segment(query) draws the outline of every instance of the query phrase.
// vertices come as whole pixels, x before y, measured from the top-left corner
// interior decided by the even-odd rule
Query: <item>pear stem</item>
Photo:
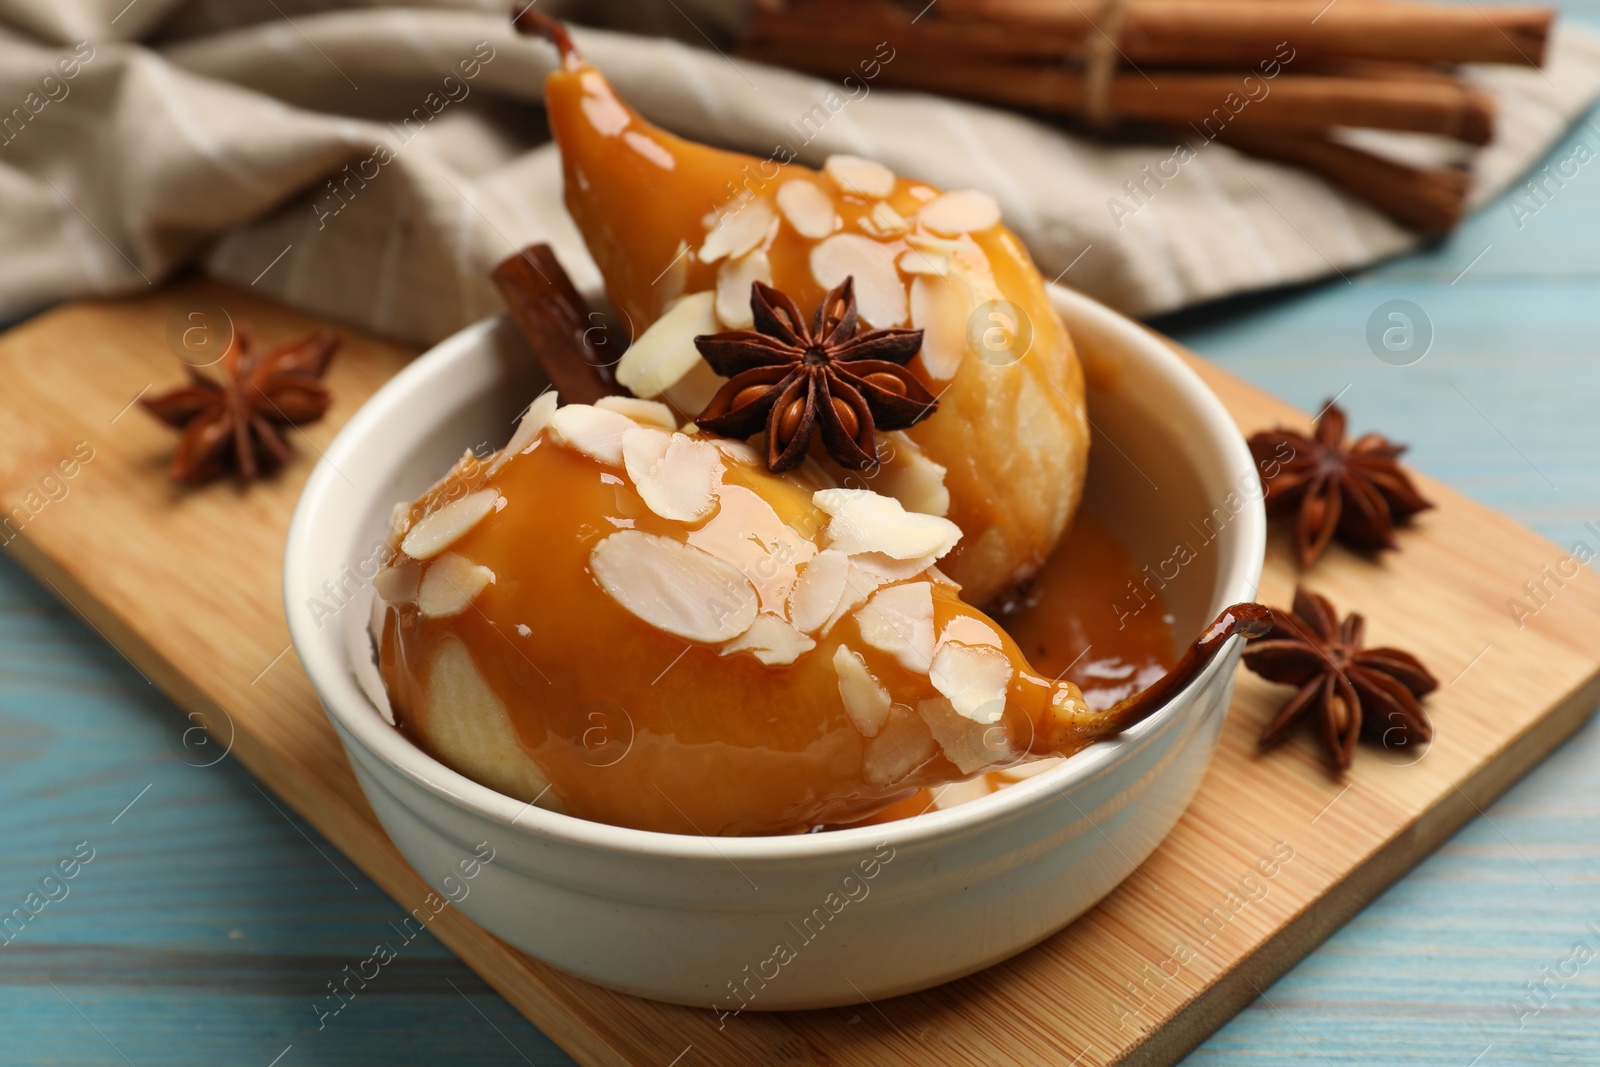
[[[519,33],[529,36],[542,36],[557,46],[560,55],[563,69],[570,72],[580,69],[585,65],[585,61],[573,43],[564,25],[560,22],[534,9],[534,3],[530,2],[513,15],[513,26]]]

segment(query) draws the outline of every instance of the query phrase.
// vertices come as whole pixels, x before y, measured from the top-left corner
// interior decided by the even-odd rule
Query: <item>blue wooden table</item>
[[[33,898],[37,913],[0,929],[0,1067],[93,1064],[175,1067],[367,1064],[566,1064],[572,1062],[427,934],[419,938],[355,1001],[320,1030],[312,1005],[343,968],[390,934],[402,911],[323,839],[261,790],[241,767],[184,741],[187,721],[116,653],[6,559],[0,563],[0,916]],[[1413,443],[1413,464],[1568,545],[1600,518],[1600,379],[1595,353],[1600,302],[1600,168],[1588,168],[1521,226],[1504,201],[1485,210],[1442,246],[1342,280],[1185,314],[1157,324],[1235,373],[1310,410],[1341,390],[1355,430],[1377,428]],[[1600,1062],[1600,724],[1591,726],[1361,914],[1189,1057],[1189,1064],[1269,1063],[1478,1065]],[[1432,348],[1409,367],[1379,360],[1365,339],[1373,311],[1394,298],[1412,301],[1432,324]],[[1573,135],[1600,144],[1600,121]]]

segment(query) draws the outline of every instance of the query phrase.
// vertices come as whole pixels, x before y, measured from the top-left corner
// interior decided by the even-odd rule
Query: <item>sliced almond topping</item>
[[[893,192],[896,178],[893,172],[883,164],[849,155],[840,154],[829,156],[824,163],[824,172],[842,187],[845,192],[871,199],[881,199]]]
[[[819,553],[808,562],[800,572],[789,602],[790,619],[796,628],[807,633],[814,633],[823,628],[845,597],[850,558],[846,553],[828,548]]]
[[[738,463],[748,466],[759,466],[765,469],[765,460],[761,453],[752,446],[745,442],[727,438],[718,437],[712,442],[715,447],[726,456]]]
[[[610,466],[620,466],[623,460],[621,440],[624,433],[639,428],[635,421],[625,415],[588,405],[571,404],[557,410],[548,424],[549,438],[556,443],[572,449]]]
[[[947,469],[927,456],[907,435],[900,431],[890,431],[884,435],[892,457],[881,465],[873,484],[875,491],[899,501],[907,511],[944,517],[948,514],[950,494],[945,481]]]
[[[440,554],[496,508],[501,497],[495,489],[482,489],[457,499],[430,513],[417,522],[402,540],[401,549],[413,559],[430,559]]]
[[[496,579],[493,572],[456,553],[446,553],[433,561],[423,573],[417,598],[418,608],[424,616],[432,618],[450,617],[464,612],[484,589]]]
[[[669,538],[630,529],[608,535],[593,548],[589,561],[591,571],[603,589],[625,609],[648,624],[687,640],[716,643],[733,639],[748,630],[757,616],[758,602],[755,589],[737,568],[706,552]]]
[[[374,588],[381,598],[390,603],[405,603],[414,601],[418,594],[421,577],[421,565],[414,560],[404,559],[391,566],[384,567],[373,579]]]
[[[1001,211],[995,199],[987,194],[976,190],[960,190],[946,193],[926,204],[918,211],[918,219],[931,230],[940,234],[953,235],[986,230],[998,224],[1001,218]]]
[[[924,331],[920,357],[930,379],[941,382],[951,380],[959,369],[967,349],[967,321],[973,308],[966,305],[962,288],[950,277],[917,275],[910,285],[910,315],[913,326]]]
[[[853,571],[870,578],[875,586],[922,576],[933,564],[936,558],[932,555],[917,557],[907,560],[899,560],[880,552],[854,553],[849,557]]]
[[[897,500],[865,489],[832,488],[813,493],[813,503],[831,517],[826,531],[832,547],[851,553],[880,552],[899,561],[929,556],[937,559],[954,547],[962,532],[955,524],[941,517],[907,512]]]
[[[910,229],[911,224],[887,202],[877,202],[863,219],[863,223],[871,225],[863,227],[878,236],[901,236]]]
[[[744,255],[762,242],[775,219],[774,213],[769,203],[761,199],[754,199],[734,207],[719,218],[705,240],[697,256],[703,263],[714,263],[726,257],[736,258]]]
[[[963,774],[972,774],[992,764],[1010,760],[1015,756],[1005,730],[997,725],[983,725],[959,714],[948,699],[942,696],[919,701],[918,711],[946,757]]]
[[[517,455],[534,443],[558,408],[558,397],[556,391],[552,389],[541,394],[530,404],[520,420],[510,440],[503,451],[508,455]]]
[[[895,264],[896,248],[857,234],[839,233],[825,239],[812,249],[809,260],[814,279],[826,289],[840,284],[848,277],[853,277],[858,313],[863,323],[872,328],[886,328],[903,325],[908,315],[906,287]]]
[[[958,642],[965,645],[984,646],[1000,650],[1004,647],[1002,639],[988,623],[977,617],[968,615],[957,615],[946,622],[939,635],[940,645],[950,642]]]
[[[654,427],[671,432],[679,428],[676,416],[668,405],[662,402],[618,395],[612,395],[596,399],[594,407],[624,415],[643,426]]]
[[[682,434],[641,427],[627,431],[621,438],[624,465],[640,496],[655,514],[666,519],[682,522],[695,522],[708,516],[716,505],[718,488],[724,468],[720,452],[709,442],[696,440]]]
[[[717,333],[720,327],[714,315],[715,293],[709,290],[684,296],[666,309],[659,319],[634,340],[616,366],[616,380],[639,397],[654,398],[675,383],[702,361],[692,339],[697,335]]]
[[[978,723],[991,724],[999,721],[1005,710],[1007,692],[1013,673],[1008,657],[1000,650],[992,647],[967,645],[954,642],[942,642],[933,658],[929,677],[935,688],[949,700],[957,713]]]
[[[702,359],[695,364],[677,381],[668,387],[662,395],[663,399],[670,403],[678,413],[698,413],[706,407],[726,380],[722,378]],[[722,328],[713,315],[709,332],[716,333]],[[681,432],[695,432],[689,429],[680,427]]]
[[[892,707],[884,725],[879,732],[868,744],[863,763],[863,775],[868,783],[879,786],[901,781],[937,755],[938,748],[924,721],[908,707],[897,705]]]
[[[861,556],[850,557],[850,564],[846,578],[844,594],[832,613],[822,627],[822,634],[826,636],[843,617],[861,606],[878,589],[889,581],[860,564]]]
[[[833,658],[841,699],[850,718],[859,731],[867,738],[876,736],[887,719],[891,705],[890,694],[872,674],[859,654],[842,645],[837,648]]]
[[[747,329],[753,325],[753,316],[750,306],[752,283],[757,280],[770,284],[772,280],[770,261],[765,251],[756,250],[739,259],[726,261],[718,270],[715,309],[717,318],[729,329]]]
[[[741,651],[749,651],[762,663],[769,666],[785,666],[791,664],[802,654],[815,647],[816,642],[810,637],[800,632],[787,622],[773,615],[763,614],[757,616],[754,622],[744,634],[722,646],[721,655],[727,655]]]
[[[930,670],[934,647],[934,628],[931,586],[927,581],[881,589],[854,615],[864,640],[874,647],[891,654],[909,671],[925,675]]]
[[[929,275],[943,277],[949,272],[951,259],[950,253],[940,250],[925,250],[913,247],[900,255],[897,261],[897,266],[902,273],[914,275]]]
[[[801,236],[814,240],[826,237],[840,227],[840,223],[831,200],[824,191],[811,182],[803,180],[789,180],[779,187],[776,196],[778,206],[784,217]]]

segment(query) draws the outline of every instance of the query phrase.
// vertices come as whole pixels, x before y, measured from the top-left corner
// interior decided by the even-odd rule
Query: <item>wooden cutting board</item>
[[[1431,747],[1406,757],[1363,747],[1353,772],[1336,781],[1308,735],[1263,756],[1253,738],[1289,691],[1243,674],[1213,765],[1193,804],[1163,846],[1101,905],[1049,941],[997,967],[939,989],[855,1009],[740,1016],[719,1029],[714,1013],[638,1000],[585,984],[510,948],[448,907],[431,925],[440,938],[582,1064],[1168,1064],[1178,1059],[1573,732],[1600,701],[1600,582],[1583,566],[1573,578],[1567,551],[1437,483],[1420,481],[1438,507],[1403,536],[1405,551],[1370,561],[1336,549],[1314,570],[1313,585],[1341,607],[1368,615],[1370,643],[1405,645],[1427,662],[1444,685],[1427,703],[1437,733]],[[275,791],[409,910],[429,892],[378,827],[288,642],[278,575],[291,508],[316,456],[366,397],[415,353],[343,330],[346,342],[327,377],[336,399],[327,419],[292,436],[299,458],[278,480],[244,490],[227,483],[189,494],[171,490],[162,477],[175,438],[131,402],[183,379],[175,348],[191,312],[220,307],[253,323],[267,344],[291,339],[323,324],[230,287],[194,280],[133,300],[84,302],[51,310],[0,335],[0,507],[0,542]],[[1191,361],[1247,432],[1281,423],[1306,424],[1307,417],[1192,356]],[[1296,579],[1284,529],[1273,529],[1261,598],[1284,605]]]

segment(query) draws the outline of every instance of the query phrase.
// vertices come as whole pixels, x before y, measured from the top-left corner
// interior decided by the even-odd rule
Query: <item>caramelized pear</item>
[[[419,744],[456,770],[509,795],[584,818],[648,830],[712,834],[781,834],[865,818],[916,789],[950,782],[1031,758],[1068,754],[1119,731],[1158,704],[1130,700],[1104,713],[1090,711],[1076,685],[1038,677],[1000,626],[966,603],[936,565],[960,537],[949,520],[904,511],[891,497],[833,485],[819,463],[775,476],[744,443],[673,431],[673,414],[662,404],[625,397],[560,408],[547,392],[530,409],[509,446],[484,464],[467,457],[397,522],[393,555],[376,584],[385,602],[378,661],[399,723]]]
[[[566,203],[606,281],[609,296],[640,335],[618,368],[618,380],[641,397],[665,397],[687,421],[700,411],[720,383],[701,363],[691,341],[694,335],[750,326],[749,296],[753,280],[773,285],[803,308],[815,307],[827,290],[852,276],[865,328],[908,326],[924,330],[923,350],[911,364],[940,398],[941,412],[909,430],[885,434],[884,463],[850,482],[897,497],[910,509],[949,517],[964,532],[963,542],[942,564],[972,603],[985,604],[1030,577],[1049,555],[1079,503],[1089,445],[1082,370],[1070,337],[1048,299],[1045,282],[991,197],[973,190],[945,192],[861,158],[832,156],[819,171],[794,163],[795,150],[782,144],[766,159],[710,148],[657,129],[617,96],[602,74],[581,58],[560,26],[530,8],[516,20],[520,30],[548,35],[560,48],[560,64],[544,85],[549,121],[563,158]]]

